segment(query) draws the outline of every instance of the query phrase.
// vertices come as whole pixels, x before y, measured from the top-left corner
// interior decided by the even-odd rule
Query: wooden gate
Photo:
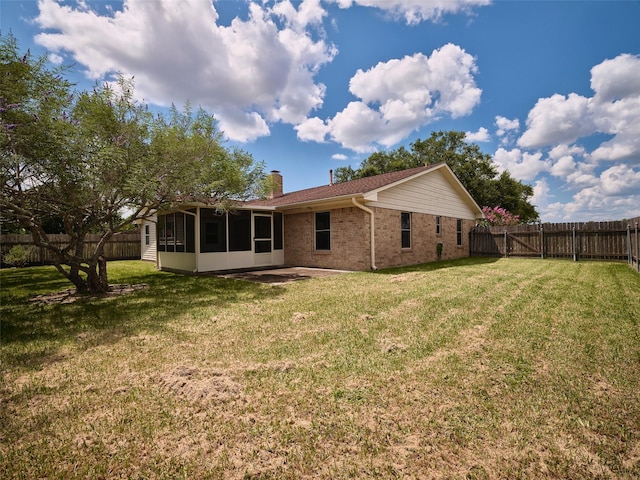
[[[640,217],[629,220],[604,222],[566,223],[481,227],[476,227],[470,233],[470,256],[508,256],[551,258],[567,258],[575,261],[588,259],[601,260],[626,261],[640,270],[640,262],[639,229]]]

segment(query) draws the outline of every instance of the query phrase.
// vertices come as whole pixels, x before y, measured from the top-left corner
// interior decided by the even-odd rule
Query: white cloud
[[[52,0],[40,0],[37,22],[41,28],[58,32],[38,34],[35,41],[54,52],[69,52],[78,63],[85,66],[87,76],[93,79],[103,79],[117,72],[135,76],[138,94],[148,102],[163,106],[188,100],[215,113],[226,135],[233,140],[248,141],[269,133],[268,122],[300,123],[305,120],[310,112],[322,105],[326,87],[313,79],[321,66],[332,61],[338,51],[322,38],[315,38],[305,27],[320,25],[325,14],[318,0],[307,0],[294,6],[289,2],[279,3],[272,9],[251,3],[248,20],[234,19],[229,26],[218,25],[218,12],[211,0],[161,0],[149,2],[124,1],[122,9],[109,15],[99,15],[84,5],[77,8],[61,5]],[[283,19],[285,26],[279,28],[276,18]]]
[[[375,150],[374,143],[379,143],[388,146],[393,145],[394,141],[389,142],[388,137],[389,131],[385,128],[386,124],[381,114],[370,108],[362,102],[350,102],[345,109],[337,114],[333,119],[328,121],[330,128],[332,139],[341,144],[344,148],[348,148],[357,152],[362,153],[370,152]]]
[[[472,143],[481,142],[490,142],[490,135],[487,129],[481,126],[477,132],[465,132],[465,140]]]
[[[584,174],[590,177],[589,184],[579,185],[574,181],[569,184],[578,189],[569,202],[544,203],[553,195],[543,189],[538,193],[534,187],[534,201],[545,221],[555,222],[574,221],[597,221],[612,220],[640,216],[640,172],[626,165],[616,165],[605,170],[600,175]]]
[[[618,197],[635,195],[636,197],[640,197],[640,171],[635,171],[630,167],[626,165],[616,165],[604,171],[600,176],[602,190],[605,195],[610,196]],[[640,209],[640,200],[637,205]]]
[[[320,143],[324,142],[328,133],[329,133],[330,129],[322,120],[316,117],[305,120],[295,127],[298,138],[303,141],[314,141]]]
[[[220,110],[217,116],[221,129],[227,137],[240,142],[245,142],[253,140],[259,137],[269,135],[270,131],[267,123],[261,115],[256,112],[244,112],[233,108]]]
[[[323,19],[327,14],[320,4],[320,0],[307,0],[301,3],[298,9],[288,0],[284,0],[274,5],[273,12],[285,19],[289,26],[293,27],[296,31],[302,32],[307,26],[311,25],[320,26]]]
[[[583,146],[560,144],[551,149],[548,154],[549,162],[550,166],[549,173],[554,176],[565,181],[569,190],[573,190],[595,186],[600,181],[595,173],[597,166],[596,164],[585,160],[587,154]]]
[[[561,143],[571,143],[581,137],[590,135],[596,131],[594,123],[589,111],[590,100],[582,96],[572,93],[566,97],[562,95],[556,94],[549,98],[539,99],[528,115],[527,122],[527,129],[517,142],[519,146],[527,148],[534,148]]]
[[[595,167],[582,163],[576,163],[577,170],[566,177],[567,182],[570,188],[576,189],[592,187],[598,183],[598,177],[593,172]]]
[[[359,152],[375,151],[376,145],[391,146],[405,138],[413,131],[446,114],[454,118],[470,114],[480,100],[481,90],[476,85],[473,75],[477,70],[474,58],[457,45],[448,44],[433,51],[430,57],[420,53],[379,63],[367,71],[358,70],[350,82],[350,91],[360,100],[350,102],[347,107],[325,123],[330,127],[331,138],[346,148]]]
[[[554,176],[567,179],[586,170],[584,163],[577,164],[576,157],[583,157],[585,153],[584,148],[576,145],[571,146],[564,144],[560,144],[550,150],[548,156],[552,165],[549,171]]]
[[[581,190],[574,196],[572,201],[564,205],[561,211],[562,215],[560,220],[569,221],[600,221],[621,219],[621,218],[640,215],[640,195],[618,196],[609,196],[605,195],[601,186],[596,186]]]
[[[572,156],[564,156],[559,159],[550,169],[551,174],[557,177],[565,177],[565,178],[576,170],[576,162],[574,161]]]
[[[499,115],[495,117],[495,124],[497,128],[496,134],[500,139],[500,144],[505,146],[513,143],[515,139],[515,134],[519,131],[520,127],[520,123],[519,119],[509,119],[505,117]]]
[[[563,157],[570,156],[583,156],[585,153],[585,149],[579,145],[575,145],[559,144],[552,148],[549,152],[549,157],[553,160],[558,160]]]
[[[539,214],[547,210],[549,206],[549,199],[554,195],[550,194],[551,190],[547,182],[543,178],[534,184],[533,189],[533,195],[530,201],[535,206]]]
[[[640,82],[638,82],[638,74],[640,67],[640,57],[636,55],[622,54],[615,58],[606,60],[591,69],[591,88],[596,94],[594,98],[599,102],[609,103],[618,100],[627,98],[640,96]]]
[[[613,59],[606,60],[591,69],[591,86],[595,94],[589,98],[573,93],[566,96],[557,94],[547,98],[541,98],[529,113],[527,120],[527,129],[518,141],[518,145],[525,148],[536,148],[558,144],[570,144],[581,138],[597,133],[613,135],[611,139],[604,142],[592,152],[591,159],[595,161],[606,160],[611,161],[630,158],[640,159],[640,81],[640,55],[621,54]]]
[[[64,59],[62,56],[54,53],[52,53],[48,55],[48,59],[52,64],[56,65],[60,65],[63,63]]]
[[[524,154],[518,155],[519,150],[496,152],[496,157],[503,168],[507,168],[518,178],[525,178],[539,169],[539,174],[544,172],[543,163],[551,175],[565,182],[563,188],[564,192],[573,192],[572,200],[564,204],[559,202],[547,204],[540,212],[546,221],[606,220],[640,215],[640,173],[634,165],[640,165],[640,59],[638,55],[622,54],[614,58],[606,60],[591,69],[591,87],[594,93],[590,98],[573,93],[566,95],[556,94],[547,98],[541,98],[530,111],[526,122],[527,128],[518,141],[519,147],[532,148],[550,147],[547,161],[524,160]],[[576,140],[590,137],[595,134],[603,134],[609,137],[592,146],[590,152],[583,146],[575,144]],[[618,162],[606,168],[601,167],[603,161]],[[592,145],[595,137],[584,142]]]
[[[598,131],[614,135],[612,139],[602,143],[599,147],[592,152],[591,156],[594,161],[605,160],[612,161],[636,157],[636,162],[640,162],[640,93],[633,97],[629,97],[617,100],[611,103],[598,104],[598,114],[595,121]],[[640,60],[637,75],[640,79]]]
[[[498,167],[499,171],[507,170],[515,178],[519,180],[532,180],[540,173],[549,170],[549,162],[542,159],[542,153],[538,152],[532,153],[524,152],[519,149],[507,150],[503,148],[499,148],[494,155],[494,160]]]
[[[348,160],[349,157],[347,155],[341,154],[335,154],[330,158],[337,160],[345,161]]]
[[[496,134],[501,137],[512,131],[518,131],[520,127],[520,123],[518,119],[509,119],[505,117],[499,115],[495,117],[495,124],[498,128]]]
[[[342,8],[349,8],[354,4],[362,6],[379,8],[389,13],[396,18],[401,18],[405,20],[407,24],[414,25],[424,21],[436,21],[446,14],[464,13],[471,14],[473,7],[485,6],[491,4],[490,0],[433,0],[429,1],[419,0],[332,0]]]

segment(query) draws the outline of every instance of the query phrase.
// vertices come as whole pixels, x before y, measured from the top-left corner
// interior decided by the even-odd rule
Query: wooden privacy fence
[[[20,245],[29,249],[28,265],[44,265],[53,263],[53,255],[46,249],[34,246],[31,234],[2,234],[0,237],[0,252],[2,261],[13,246]],[[117,260],[140,259],[141,255],[141,241],[140,232],[136,231],[131,233],[121,233],[114,235],[112,239],[105,245],[105,255],[108,260]],[[100,238],[100,234],[88,234],[84,249],[85,255],[89,256],[93,251]],[[52,234],[48,236],[51,241],[61,246],[67,245],[71,236],[64,234]]]
[[[640,217],[630,220],[602,222],[558,223],[528,225],[476,227],[470,232],[470,256],[503,256],[551,258],[566,258],[576,261],[589,259],[598,260],[626,261],[640,272],[639,230]]]

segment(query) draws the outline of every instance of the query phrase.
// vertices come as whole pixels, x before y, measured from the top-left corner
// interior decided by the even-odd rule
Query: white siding
[[[156,222],[155,224],[156,217],[153,217],[149,220],[145,220],[142,225],[141,232],[141,259],[155,262],[156,260],[157,247],[156,226]],[[146,229],[147,225],[149,228],[149,245],[146,244]]]
[[[158,267],[161,269],[167,269],[185,272],[196,272],[196,253],[187,253],[179,252],[181,253],[169,252],[160,252],[158,259]]]
[[[415,212],[464,219],[476,219],[473,209],[462,199],[460,194],[440,172],[436,170],[378,193],[376,201],[366,202],[368,206]]]

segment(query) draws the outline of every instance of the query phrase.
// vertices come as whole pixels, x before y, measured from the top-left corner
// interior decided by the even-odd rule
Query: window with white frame
[[[463,242],[462,228],[463,222],[460,218],[457,221],[456,233],[457,237],[457,246],[462,246]]]

